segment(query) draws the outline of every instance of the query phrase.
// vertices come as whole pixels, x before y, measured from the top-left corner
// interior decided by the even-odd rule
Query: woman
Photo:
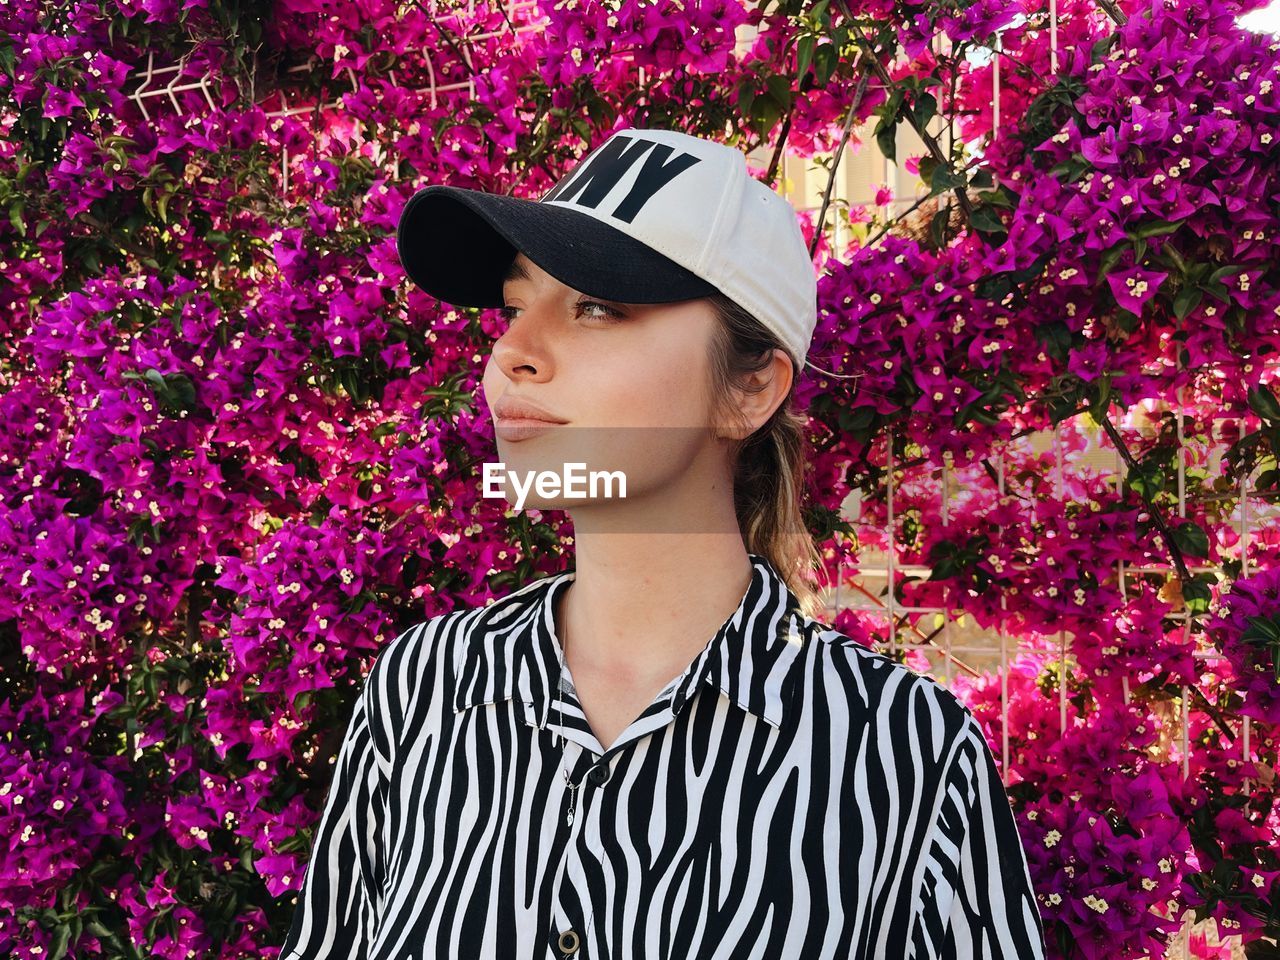
[[[1041,923],[1019,837],[995,764],[977,722],[948,690],[818,622],[817,594],[805,575],[819,559],[800,518],[803,418],[790,408],[794,382],[816,322],[816,281],[792,207],[748,174],[742,154],[726,146],[666,130],[619,130],[537,202],[436,185],[410,198],[397,231],[401,257],[411,278],[435,297],[460,305],[502,307],[509,324],[493,345],[483,382],[505,468],[552,470],[574,462],[618,471],[627,481],[626,496],[534,496],[530,506],[568,510],[574,522],[574,571],[538,579],[485,607],[455,610],[404,631],[379,656],[354,709],[282,958],[412,960],[431,957],[718,958],[1043,957]]]

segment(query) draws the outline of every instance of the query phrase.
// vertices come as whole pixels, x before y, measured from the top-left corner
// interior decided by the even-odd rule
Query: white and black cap
[[[781,338],[797,364],[804,364],[817,319],[816,275],[794,209],[786,199],[748,173],[744,155],[733,147],[674,131],[631,128],[618,130],[571,169],[538,201],[443,185],[427,186],[410,197],[401,214],[396,239],[399,258],[412,281],[436,299],[458,306],[503,307],[502,279],[517,250],[565,285],[587,295],[620,302],[658,304],[724,293]]]

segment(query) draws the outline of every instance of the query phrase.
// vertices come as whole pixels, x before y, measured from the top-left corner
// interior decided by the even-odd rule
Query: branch
[[[1195,684],[1187,684],[1188,690],[1198,696],[1202,704],[1202,709],[1214,722],[1231,743],[1235,742],[1236,736],[1226,725],[1223,719],[1214,709],[1203,692]]]
[[[1144,487],[1139,491],[1166,545],[1171,560],[1177,571],[1181,582],[1186,583],[1191,577],[1183,557],[1162,514],[1149,497]],[[1102,427],[1117,449],[1130,470],[1137,470],[1139,466],[1108,416],[1104,415],[1101,421]],[[1199,697],[1204,711],[1214,722],[1230,742],[1234,742],[1236,738],[1199,688],[1194,684],[1187,684],[1188,689]]]
[[[893,81],[868,41],[849,8],[847,0],[838,0],[859,42],[870,57],[872,68],[887,89],[893,87]],[[907,117],[908,121],[928,148],[933,159],[939,164],[952,169],[950,162],[944,155],[935,138],[917,123],[914,110],[910,110]],[[971,221],[973,209],[966,190],[962,185],[953,188],[958,203],[967,221]]]
[[[1097,4],[1117,25],[1124,26],[1127,22],[1127,17],[1115,4],[1112,0],[1097,0]]]
[[[840,160],[850,135],[852,123],[864,97],[869,76],[863,71],[858,71],[862,58],[862,51],[854,65],[854,70],[859,73],[859,83],[845,119],[840,141],[837,147],[824,191],[822,204],[813,238],[810,243],[809,253],[811,260],[815,252],[817,244],[825,226],[825,219],[833,190]]]
[[[766,174],[766,182],[771,186],[776,182],[777,172],[791,124],[795,106],[794,98],[784,118],[782,129]]]
[[[1152,501],[1144,486],[1139,491],[1153,520],[1161,534],[1172,562],[1178,573],[1180,580],[1184,583],[1189,581],[1191,577],[1185,561],[1161,512]],[[1109,415],[1103,414],[1101,421],[1101,426],[1116,447],[1122,458],[1131,471],[1138,471],[1140,468],[1129,449],[1111,421]]]
[[[791,103],[783,120],[783,127],[766,172],[766,183],[771,187],[775,184],[785,144],[791,125],[803,78],[796,77],[796,95],[792,97]],[[790,50],[791,43],[789,39],[780,54],[780,62],[784,62]]]
[[[534,118],[529,126],[529,131],[536,131],[543,120],[546,113],[550,106],[550,98],[543,98],[539,104]],[[523,170],[519,172],[505,193],[508,197],[513,195],[514,191],[530,171],[530,167],[526,166]],[[552,184],[556,182],[558,178],[547,166],[545,160],[539,160],[537,166],[545,173]]]
[[[201,622],[202,611],[201,602],[203,596],[201,585],[198,581],[188,590],[186,598],[185,641],[184,652],[197,652],[202,637]]]
[[[933,198],[930,194],[919,197],[912,205],[897,216],[888,220],[878,232],[869,238],[864,245],[870,247],[884,235],[907,216]],[[966,172],[982,163],[982,157],[976,157],[962,168]]]
[[[961,659],[949,650],[941,647],[934,643],[934,638],[945,629],[945,624],[936,628],[926,635],[922,633],[917,623],[911,622],[907,613],[894,618],[890,628],[892,635],[896,637],[900,632],[909,632],[918,638],[917,642],[896,645],[901,649],[910,646],[918,646],[926,645],[937,651],[970,676],[978,676],[978,669]],[[855,581],[837,583],[839,587],[848,589],[861,595],[882,609],[887,608],[882,597],[871,592],[862,583]],[[890,584],[886,587],[892,593],[896,585]]]
[[[458,46],[452,34],[439,23],[437,18],[432,16],[425,8],[421,0],[414,0],[415,5],[420,9],[453,51],[472,78],[476,78],[476,73]]]

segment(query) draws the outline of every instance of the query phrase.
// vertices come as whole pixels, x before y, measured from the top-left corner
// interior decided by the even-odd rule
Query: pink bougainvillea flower
[[[1094,381],[1106,371],[1110,354],[1105,341],[1095,340],[1087,343],[1076,349],[1072,350],[1068,363],[1068,369],[1085,381]]]
[[[1141,314],[1144,304],[1155,296],[1167,274],[1137,265],[1124,270],[1112,272],[1107,275],[1108,284],[1119,305],[1135,314]]]

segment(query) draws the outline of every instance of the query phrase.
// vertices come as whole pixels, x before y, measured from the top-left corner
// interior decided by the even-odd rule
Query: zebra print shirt
[[[1017,827],[993,758],[975,717],[948,689],[799,612],[795,596],[765,557],[752,553],[753,578],[741,602],[699,655],[606,750],[591,733],[568,674],[560,674],[553,604],[574,573],[542,577],[495,602],[434,617],[401,633],[378,655],[351,716],[280,960],[424,960],[438,957],[654,960],[734,958],[1043,958],[1041,921]]]

